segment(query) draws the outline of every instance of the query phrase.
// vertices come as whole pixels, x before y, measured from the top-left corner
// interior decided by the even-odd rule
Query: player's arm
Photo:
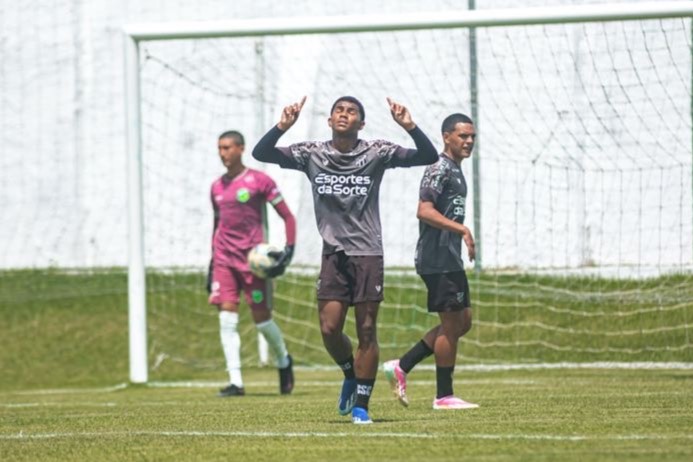
[[[211,293],[212,278],[213,266],[214,244],[214,236],[216,232],[219,222],[219,209],[212,196],[211,200],[213,209],[213,220],[212,245],[212,256],[209,263],[206,284],[207,293]]]
[[[392,117],[397,123],[409,133],[415,143],[416,149],[412,149],[398,148],[393,155],[393,165],[402,167],[426,165],[436,162],[438,158],[438,153],[430,140],[423,132],[413,121],[410,113],[406,107],[387,98]]]
[[[285,168],[296,168],[296,164],[291,157],[290,151],[285,148],[277,148],[276,144],[281,136],[295,123],[299,116],[306,99],[305,95],[301,101],[285,107],[282,111],[279,123],[270,129],[259,141],[254,148],[252,152],[253,157],[259,161],[277,164]]]
[[[267,276],[271,278],[279,276],[283,274],[290,263],[294,252],[296,236],[296,223],[295,218],[285,201],[278,196],[280,200],[271,202],[276,211],[283,220],[285,226],[286,244],[284,249],[280,252],[270,252],[270,256],[276,260],[276,265],[267,272]]]
[[[469,258],[472,262],[475,257],[475,249],[473,236],[469,228],[462,224],[447,218],[436,209],[434,203],[429,201],[420,200],[418,205],[417,214],[418,219],[434,227],[444,230],[457,233],[461,235],[464,241],[468,251]]]

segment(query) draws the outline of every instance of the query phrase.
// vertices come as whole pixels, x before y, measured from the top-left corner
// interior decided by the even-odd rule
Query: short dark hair
[[[233,140],[237,145],[244,146],[245,144],[243,135],[238,131],[234,130],[224,131],[220,136],[219,134],[219,140],[223,139],[224,138],[229,138]]]
[[[464,123],[473,124],[472,119],[468,116],[464,114],[459,113],[455,113],[446,117],[443,122],[441,128],[441,133],[448,133],[454,131],[455,127],[458,123]]]
[[[365,110],[361,102],[356,98],[352,96],[342,96],[334,102],[330,111],[330,115],[332,113],[339,102],[343,101],[350,102],[354,104],[359,108],[361,118],[361,122],[365,120]]]

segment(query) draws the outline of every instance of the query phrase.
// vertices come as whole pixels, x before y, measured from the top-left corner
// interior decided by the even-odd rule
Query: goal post
[[[141,47],[144,43],[176,40],[197,39],[265,37],[320,34],[376,33],[515,26],[660,19],[665,18],[690,18],[693,14],[693,1],[666,1],[662,2],[627,3],[529,8],[424,12],[414,14],[273,18],[204,22],[185,22],[133,24],[124,26],[124,44],[127,124],[129,254],[128,281],[130,367],[130,380],[134,383],[148,382],[147,299],[144,217],[142,116],[141,73]],[[473,176],[474,186],[473,222],[475,226],[475,236],[481,247],[485,242],[485,235],[478,232],[482,222],[481,214],[483,173],[475,160]],[[565,174],[566,179],[559,179],[569,187],[572,182],[585,182],[580,176],[572,176],[561,169],[549,165],[546,169],[547,175],[559,177]],[[258,132],[263,126],[265,106],[260,104],[256,110]],[[468,82],[474,94],[469,96],[469,101],[476,102],[477,83]],[[470,41],[469,62],[473,62],[477,52]],[[515,166],[518,184],[522,181],[520,177],[528,173]],[[485,78],[472,70],[469,77],[480,81]],[[572,218],[567,218],[565,227],[577,226]],[[496,267],[504,267],[504,260],[497,259]],[[476,115],[479,109],[474,103],[470,110]],[[474,158],[481,156],[478,150]],[[538,345],[547,343],[537,340]],[[605,186],[600,191],[609,191]],[[626,193],[625,187],[619,191]],[[556,215],[563,210],[555,210]],[[482,128],[480,138],[484,136]]]

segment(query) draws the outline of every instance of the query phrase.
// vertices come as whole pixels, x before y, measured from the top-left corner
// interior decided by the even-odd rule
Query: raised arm
[[[428,137],[423,132],[413,121],[409,110],[404,106],[388,98],[387,100],[393,119],[403,128],[409,133],[415,143],[416,149],[408,149],[402,148],[397,150],[393,156],[393,166],[403,167],[427,165],[436,162],[438,158],[438,153]]]
[[[289,168],[297,167],[289,155],[288,151],[277,148],[276,144],[281,136],[295,123],[299,116],[306,99],[306,95],[300,101],[285,107],[282,111],[279,123],[270,129],[257,143],[252,152],[253,157],[258,161],[278,164],[282,167]]]

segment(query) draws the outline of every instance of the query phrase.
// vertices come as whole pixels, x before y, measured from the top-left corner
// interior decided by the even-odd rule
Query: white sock
[[[243,383],[241,371],[240,349],[241,341],[238,331],[238,313],[222,310],[219,313],[220,333],[221,341],[226,361],[230,383],[239,387],[243,387]]]
[[[269,345],[275,357],[278,368],[286,368],[289,364],[288,353],[286,347],[281,331],[273,319],[256,324],[257,329],[263,334]]]

